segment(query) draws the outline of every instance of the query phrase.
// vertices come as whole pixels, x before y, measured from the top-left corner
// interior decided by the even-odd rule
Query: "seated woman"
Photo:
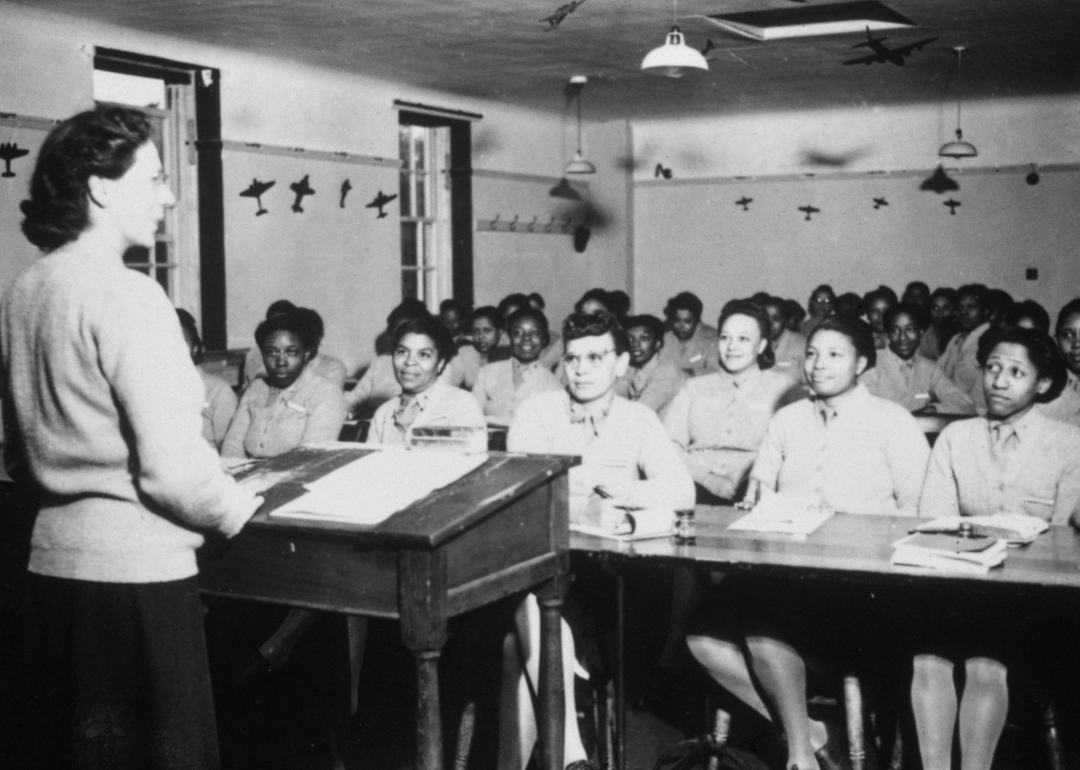
[[[928,309],[930,317],[930,323],[920,346],[920,353],[926,357],[938,361],[956,330],[957,299],[956,291],[949,287],[938,287],[931,293]]]
[[[990,327],[990,301],[988,288],[979,284],[971,284],[959,288],[956,293],[957,299],[956,330],[938,361],[946,375],[971,398],[977,412],[985,413],[986,405],[982,374],[976,359],[979,339]]]
[[[716,345],[717,330],[701,322],[703,307],[701,300],[691,292],[683,292],[668,300],[664,312],[670,331],[666,334],[660,355],[662,359],[670,361],[692,378],[718,369]]]
[[[782,371],[796,381],[801,381],[806,348],[806,338],[802,333],[791,329],[792,320],[789,315],[790,308],[787,302],[779,297],[767,296],[760,304],[767,313],[770,323],[769,337],[777,371]]]
[[[614,386],[629,364],[627,335],[611,316],[589,316],[573,314],[564,322],[565,361],[568,383],[566,390],[536,394],[521,405],[509,430],[508,445],[509,451],[581,455],[581,465],[570,470],[570,513],[572,522],[600,504],[685,509],[694,505],[693,482],[653,410],[615,396]],[[525,767],[536,740],[536,724],[525,671],[534,683],[538,681],[539,653],[539,608],[532,595],[518,609],[515,621],[525,663],[523,672],[512,635],[505,646],[498,767],[509,770]],[[563,657],[566,700],[565,762],[566,766],[589,767],[578,730],[573,685],[574,646],[568,627],[563,623]]]
[[[338,359],[320,352],[319,348],[325,333],[323,320],[317,311],[307,308],[298,308],[287,300],[280,300],[271,304],[267,309],[266,318],[279,314],[298,312],[311,329],[311,335],[315,341],[309,351],[309,364],[314,372],[343,389],[347,376],[347,371],[343,362]],[[245,390],[254,379],[265,376],[266,371],[261,350],[256,347],[249,349],[246,355],[243,370],[244,386]]]
[[[485,427],[484,417],[473,396],[442,381],[441,376],[457,350],[450,333],[436,317],[426,315],[404,321],[395,328],[392,337],[392,362],[395,376],[400,388],[400,395],[383,403],[374,414],[367,440],[371,444],[406,444],[410,428],[428,426],[452,426]]]
[[[771,418],[780,407],[799,399],[802,395],[795,381],[785,374],[772,369],[773,359],[769,342],[770,322],[764,309],[748,300],[733,300],[725,306],[719,320],[720,329],[718,346],[721,371],[689,380],[673,399],[664,421],[665,428],[680,450],[691,475],[708,497],[731,501],[740,496]]]
[[[1067,380],[1061,394],[1051,401],[1040,405],[1043,414],[1053,419],[1067,422],[1080,427],[1080,297],[1068,302],[1059,312],[1055,333],[1056,341],[1068,371]]]
[[[346,414],[345,404],[340,388],[314,372],[310,365],[310,352],[317,341],[313,327],[302,314],[293,312],[272,316],[258,325],[255,334],[256,344],[262,352],[266,375],[253,381],[244,394],[222,444],[222,457],[271,458],[304,443],[337,440]]]
[[[831,285],[821,284],[812,291],[808,303],[808,315],[801,321],[799,330],[807,337],[819,323],[836,313],[836,295]]]
[[[1038,331],[1020,328],[993,328],[980,338],[978,352],[988,404],[987,416],[953,423],[943,430],[934,446],[919,504],[919,516],[982,515],[1005,512],[1030,514],[1056,524],[1076,523],[1080,508],[1080,428],[1046,418],[1035,405],[1055,399],[1067,380],[1065,366],[1050,338]],[[1029,660],[1061,644],[1061,638],[1052,636],[1053,618],[1033,608],[1030,598],[1004,598],[997,592],[993,597],[975,593],[958,603],[954,594],[912,608],[910,623],[916,646],[911,696],[924,770],[949,770],[951,763],[954,730],[958,717],[962,765],[965,770],[989,770],[1008,708],[1007,674],[1010,661]],[[958,663],[964,667],[965,681],[959,704],[953,669]]]
[[[809,338],[804,373],[815,397],[783,407],[771,420],[752,471],[748,500],[779,493],[802,504],[827,506],[845,514],[914,515],[930,449],[913,417],[902,407],[869,394],[859,383],[859,376],[876,361],[872,330],[860,319],[838,316],[821,320]],[[788,753],[785,768],[813,770],[830,757],[824,724],[808,719],[805,655],[833,657],[854,647],[861,635],[850,620],[858,616],[860,629],[870,625],[875,606],[868,588],[854,584],[820,584],[732,574],[719,587],[725,611],[709,613],[707,629],[687,637],[691,652],[716,681],[766,719],[777,718],[786,736]]]
[[[459,360],[460,368],[463,373],[461,387],[471,391],[474,386],[481,367],[498,359],[492,356],[501,335],[501,319],[495,306],[483,306],[473,311],[470,321],[470,342],[459,346],[455,359]]]
[[[687,380],[687,376],[671,362],[659,356],[664,344],[664,326],[660,319],[651,315],[629,316],[623,324],[629,340],[630,364],[626,372],[617,382],[615,388],[616,395],[642,404],[652,409],[663,419],[669,404]]]
[[[456,345],[460,346],[468,344],[470,340],[467,333],[466,323],[470,317],[469,309],[461,302],[451,297],[440,302],[438,318],[451,333]]]
[[[915,305],[901,303],[891,307],[884,316],[883,323],[888,332],[889,343],[886,349],[878,351],[876,364],[861,380],[871,394],[898,404],[912,412],[940,412],[946,414],[974,415],[975,409],[971,399],[946,376],[938,364],[918,354],[923,329],[923,315]]]
[[[490,425],[509,426],[520,404],[534,393],[563,390],[562,382],[539,360],[542,351],[548,346],[548,323],[543,313],[528,306],[518,311],[509,319],[510,359],[487,364],[480,369],[472,392]]]
[[[875,346],[878,350],[886,349],[889,339],[889,334],[885,324],[885,315],[889,309],[898,303],[898,298],[892,289],[884,285],[880,285],[877,289],[867,293],[863,298],[863,311],[874,332]]]
[[[220,450],[225,435],[237,408],[238,400],[232,389],[226,381],[205,371],[198,366],[202,361],[203,353],[203,344],[193,316],[185,309],[176,309],[185,341],[188,345],[192,360],[198,370],[204,386],[205,394],[202,411],[202,435],[215,450]]]

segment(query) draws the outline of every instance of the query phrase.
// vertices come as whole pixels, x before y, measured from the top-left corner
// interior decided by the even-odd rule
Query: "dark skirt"
[[[27,587],[25,647],[27,766],[41,770],[67,769],[216,770],[220,767],[213,703],[197,579],[144,584],[103,583],[30,575]]]

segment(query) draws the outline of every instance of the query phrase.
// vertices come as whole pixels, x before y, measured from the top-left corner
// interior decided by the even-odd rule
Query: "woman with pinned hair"
[[[1080,297],[1065,303],[1058,315],[1055,333],[1055,339],[1067,370],[1067,378],[1060,396],[1039,406],[1045,415],[1057,420],[1080,426]]]
[[[11,284],[0,303],[0,379],[7,437],[4,461],[9,474],[37,500],[26,583],[24,653],[26,766],[34,768],[98,767],[169,770],[220,766],[195,555],[207,532],[235,536],[262,502],[223,474],[218,457],[202,438],[200,413],[205,395],[171,303],[155,280],[125,267],[123,255],[130,247],[153,248],[159,223],[175,199],[165,182],[149,116],[136,109],[101,105],[54,127],[40,149],[23,210],[23,233],[44,254]]]
[[[1067,381],[1066,366],[1050,336],[1033,329],[993,327],[979,339],[978,352],[987,404],[986,416],[955,422],[943,429],[934,446],[919,503],[920,517],[989,515],[1001,512],[1022,513],[1059,525],[1080,525],[1080,428],[1048,418],[1038,407],[1057,398]],[[962,767],[973,770],[989,770],[1008,710],[1008,673],[1011,665],[1052,655],[1066,636],[1055,618],[1071,614],[1071,609],[1059,613],[1031,597],[988,595],[972,592],[956,602],[956,594],[939,591],[910,608],[908,623],[915,649],[911,697],[923,767],[927,770],[947,770],[951,765],[954,731],[959,730]],[[961,694],[954,683],[954,668],[959,664],[966,672]]]
[[[483,306],[472,311],[469,323],[469,342],[459,346],[455,360],[459,360],[462,377],[461,387],[470,391],[474,387],[478,373],[482,367],[499,359],[493,354],[496,349],[501,335],[502,320],[495,306]]]
[[[277,300],[268,306],[265,317],[269,318],[276,315],[299,312],[311,328],[311,335],[316,341],[309,353],[309,364],[314,372],[343,389],[347,378],[347,370],[343,361],[319,351],[325,331],[323,319],[317,311],[309,308],[299,308],[287,300]],[[248,349],[243,366],[244,389],[256,378],[265,376],[266,370],[261,350],[256,347]]]
[[[340,389],[310,369],[310,352],[317,343],[315,332],[308,320],[298,311],[273,316],[260,323],[255,332],[256,345],[262,351],[266,375],[253,381],[245,392],[222,445],[222,457],[259,458],[273,457],[302,444],[337,440],[346,414],[345,402]]]
[[[205,388],[205,398],[202,409],[203,427],[203,436],[215,451],[219,450],[238,405],[238,400],[231,386],[224,380],[200,368],[204,355],[203,344],[194,317],[185,309],[176,309],[182,331],[189,348],[192,360],[197,368]]]
[[[718,359],[722,370],[688,380],[670,404],[664,422],[667,432],[678,446],[692,476],[699,487],[699,496],[714,502],[718,499],[730,502],[740,498],[770,420],[779,408],[802,397],[800,388],[789,376],[773,369],[773,354],[770,344],[770,318],[762,307],[747,300],[734,300],[725,305],[719,319]]]
[[[876,361],[872,329],[860,319],[839,315],[821,320],[809,337],[804,373],[814,397],[785,406],[771,419],[752,470],[747,502],[782,494],[796,511],[825,506],[843,514],[915,515],[930,447],[911,414],[901,406],[873,396],[859,382],[859,376]],[[857,655],[875,621],[877,603],[867,587],[854,584],[817,585],[778,577],[730,575],[726,578],[687,641],[693,655],[719,684],[769,721],[777,717],[786,735],[788,754],[784,767],[805,770],[831,766],[838,756],[823,723],[809,719],[807,711],[807,660]]]
[[[404,321],[396,327],[392,335],[392,359],[395,376],[400,388],[400,395],[383,403],[373,416],[367,442],[374,444],[406,444],[412,428],[439,426],[470,427],[485,427],[484,416],[474,397],[465,391],[442,382],[441,377],[450,360],[457,354],[457,348],[449,331],[436,317],[426,315]]]
[[[671,361],[691,377],[717,370],[716,347],[718,333],[716,329],[702,322],[703,303],[693,292],[681,292],[668,300],[664,310],[669,330],[664,339],[664,344],[660,354],[663,359]]]

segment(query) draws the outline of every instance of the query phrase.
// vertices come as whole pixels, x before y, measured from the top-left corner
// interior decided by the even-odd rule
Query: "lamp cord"
[[[962,98],[962,49],[956,50],[957,56],[958,78],[957,82],[958,86],[957,125],[957,130],[956,134],[957,138],[962,140],[961,120]]]
[[[579,85],[577,87],[577,152],[580,157],[581,154],[581,105],[583,86]]]

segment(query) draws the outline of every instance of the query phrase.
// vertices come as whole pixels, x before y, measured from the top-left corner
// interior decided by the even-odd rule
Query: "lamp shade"
[[[704,56],[698,51],[686,45],[682,34],[676,25],[671,30],[667,35],[663,45],[652,50],[644,57],[640,68],[647,73],[675,77],[682,77],[686,69],[692,69],[709,70],[708,63]]]
[[[943,144],[939,151],[939,157],[961,158],[977,157],[977,148],[972,144],[963,140],[962,133],[958,128],[956,135],[956,139]]]
[[[564,174],[592,174],[596,173],[596,169],[594,165],[584,158],[579,149],[575,154],[573,159],[564,166]]]

